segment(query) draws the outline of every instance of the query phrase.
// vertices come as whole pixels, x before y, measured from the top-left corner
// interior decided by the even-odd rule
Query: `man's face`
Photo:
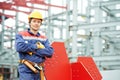
[[[32,20],[31,18],[30,26],[32,30],[38,31],[42,22],[40,19],[37,19],[33,18]]]

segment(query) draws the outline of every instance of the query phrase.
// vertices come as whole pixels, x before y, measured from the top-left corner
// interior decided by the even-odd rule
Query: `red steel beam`
[[[7,9],[11,10],[12,8],[12,6],[15,6],[28,8],[32,9],[30,8],[37,9],[47,11],[48,11],[48,9],[38,8],[30,6],[24,5],[26,4],[20,3],[18,2],[17,4],[17,2],[13,4],[4,2],[0,2],[0,9],[5,9],[9,10]]]
[[[27,4],[26,0],[13,0],[14,2],[14,4],[12,5],[24,7],[37,9],[41,10],[48,11],[48,9],[38,8],[30,6],[27,6]],[[33,0],[35,1],[37,0]],[[39,0],[41,1],[43,0]],[[32,2],[31,4],[33,4]],[[39,2],[38,1],[38,3],[39,3]]]
[[[65,6],[61,6],[50,4],[44,2],[44,0],[32,0],[28,1],[24,0],[14,0],[14,2],[12,3],[0,2],[0,8],[4,7],[6,9],[7,7],[7,9],[12,7],[12,5],[17,6],[30,8],[31,10],[31,8],[38,9],[46,11],[48,11],[48,9],[38,8],[30,6],[27,6],[26,3],[29,2],[32,4],[33,4],[33,3],[42,5],[47,6],[56,7],[66,9],[68,8]]]
[[[26,6],[26,1],[24,0],[13,0],[14,4],[17,5],[22,6]]]
[[[45,3],[44,0],[28,0],[31,2],[40,4]]]
[[[9,10],[10,10],[18,12],[22,12],[28,14],[30,12],[27,12],[19,10],[12,8],[12,4],[7,3],[3,2],[0,2],[0,9]]]
[[[8,9],[9,8],[10,9],[12,5],[5,2],[0,2],[0,9],[5,8],[3,9]]]

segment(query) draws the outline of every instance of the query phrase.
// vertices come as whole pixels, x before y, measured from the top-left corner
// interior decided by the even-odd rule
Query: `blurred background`
[[[18,80],[18,74],[17,67],[19,63],[18,62],[19,58],[14,46],[14,42],[16,33],[25,29],[29,28],[28,21],[28,16],[30,12],[34,10],[38,10],[43,14],[44,20],[42,25],[40,29],[40,32],[47,36],[49,39],[51,43],[55,41],[65,42],[66,51],[69,59],[71,63],[76,61],[77,56],[92,56],[95,62],[103,77],[103,80],[120,80],[120,75],[119,77],[120,71],[120,0],[0,0],[0,80]]]

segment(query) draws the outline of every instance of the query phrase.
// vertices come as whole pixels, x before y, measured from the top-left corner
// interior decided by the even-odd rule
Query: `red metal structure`
[[[95,64],[94,59],[93,61],[92,57],[87,57],[81,56],[83,57],[78,57],[78,58],[77,62],[71,64],[72,70],[72,80],[102,80],[102,77],[96,65]]]
[[[98,69],[97,70],[97,66],[95,64],[94,59],[93,61],[92,57],[78,57],[78,58],[77,62],[73,63],[69,63],[69,62],[66,52],[65,47],[63,42],[54,42],[52,45],[55,51],[53,57],[49,59],[47,59],[47,61],[45,63],[45,72],[47,79],[48,80],[102,80],[102,77]]]
[[[82,63],[80,64],[84,64],[83,67],[84,65],[89,73],[90,76],[91,74],[92,80],[101,80],[102,78],[101,74],[100,74],[99,70],[96,65],[92,57],[88,57],[87,55],[87,57],[83,56],[80,57],[79,55],[77,62]]]
[[[45,69],[46,71],[45,72],[47,79],[48,80],[71,80],[72,78],[71,68],[70,65],[66,52],[65,47],[63,42],[54,42],[52,45],[54,49],[54,56],[53,54],[52,58],[48,59],[46,62],[45,67],[46,65]]]
[[[31,11],[26,11],[20,10],[16,7],[21,7],[31,9],[29,10],[34,9],[46,11],[48,11],[48,7],[55,7],[64,9],[68,9],[67,8],[66,6],[61,6],[55,5],[48,3],[47,3],[43,0],[12,0],[12,2],[8,1],[6,1],[0,2],[0,9],[5,10],[13,11],[17,12],[21,12],[27,14],[31,13],[29,12]],[[32,6],[28,5],[28,3],[31,4],[35,4],[45,6],[45,8],[36,7],[32,5],[30,5]],[[2,13],[1,15],[0,13],[0,16],[5,15],[3,16],[7,16],[11,14],[6,14]],[[12,16],[13,16],[13,15],[12,14]],[[15,15],[14,14],[14,16],[15,16]],[[0,18],[0,20],[1,20],[1,19]]]
[[[40,8],[32,6],[28,6],[27,3],[33,4],[37,4],[46,6],[51,7],[55,7],[65,9],[68,7],[64,6],[60,6],[47,3],[46,4],[44,0],[13,0],[13,2],[0,2],[0,9],[6,10],[10,10],[20,12],[29,13],[27,12],[13,8],[13,6],[18,7],[22,7],[26,8],[35,9],[47,11],[49,10],[46,8]]]

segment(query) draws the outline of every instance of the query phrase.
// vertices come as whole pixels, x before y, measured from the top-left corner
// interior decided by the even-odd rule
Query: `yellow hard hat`
[[[35,18],[43,20],[42,14],[38,11],[36,10],[32,12],[31,12],[29,16],[28,15],[28,20],[32,19],[30,18]]]

